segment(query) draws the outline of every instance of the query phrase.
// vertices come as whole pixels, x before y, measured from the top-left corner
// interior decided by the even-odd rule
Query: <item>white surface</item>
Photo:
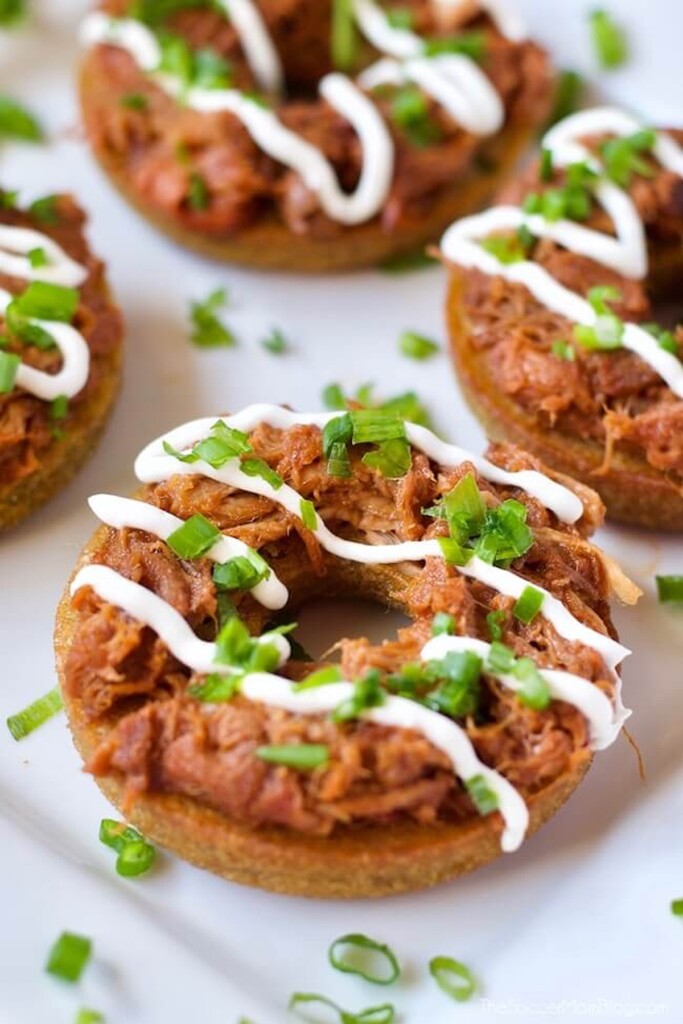
[[[683,572],[681,542],[610,528],[602,540],[647,592],[638,608],[616,612],[623,639],[636,651],[625,668],[625,696],[634,711],[631,727],[646,759],[648,783],[640,784],[634,756],[625,740],[598,758],[588,778],[567,807],[519,852],[456,884],[427,893],[380,902],[343,904],[299,901],[231,886],[165,856],[151,878],[126,883],[114,874],[112,853],[97,842],[98,824],[109,808],[91,780],[82,774],[60,717],[18,745],[0,728],[0,1023],[5,1024],[69,1024],[81,1004],[101,1009],[110,1024],[235,1024],[243,1014],[258,1024],[285,1023],[287,998],[293,990],[321,991],[351,1010],[393,1000],[402,1024],[585,1019],[681,1021],[680,969],[683,925],[669,914],[669,900],[683,895],[681,852],[683,805],[683,615],[657,605],[652,582],[655,571]],[[414,386],[434,411],[437,427],[453,440],[481,451],[482,437],[458,396],[445,355],[420,365],[396,355],[396,337],[408,326],[442,339],[443,276],[438,269],[396,278],[373,273],[320,280],[246,273],[195,259],[153,235],[110,190],[73,134],[77,122],[70,77],[75,56],[76,0],[43,0],[35,26],[0,43],[0,92],[11,88],[38,107],[58,140],[51,148],[7,147],[0,156],[5,187],[23,186],[26,200],[49,191],[74,189],[93,214],[91,236],[97,251],[110,261],[112,280],[128,321],[128,361],[123,398],[97,457],[66,492],[19,530],[0,538],[3,662],[0,713],[2,719],[54,685],[51,643],[53,609],[80,547],[94,525],[85,496],[101,490],[125,494],[133,487],[132,458],[145,441],[182,420],[265,399],[315,409],[322,386],[335,378],[349,388],[371,379],[385,395]],[[677,0],[611,0],[610,10],[630,24],[634,62],[603,82],[607,96],[632,102],[640,113],[681,123],[680,6]],[[337,973],[325,964],[330,940],[347,931],[363,931],[392,944],[405,964],[404,980],[389,991]],[[571,0],[525,0],[532,26],[564,63],[589,65],[584,4]],[[234,303],[229,318],[242,340],[236,351],[198,352],[187,343],[186,302],[228,284]],[[48,948],[63,928],[82,932],[94,938],[95,958],[80,987],[67,987],[41,973]],[[428,978],[426,962],[442,952],[469,963],[483,981],[484,999],[462,1006],[450,1002]],[[309,613],[308,628],[312,637],[365,628],[359,610],[344,606],[334,622]],[[260,350],[258,339],[274,324],[284,328],[295,351],[280,360]]]

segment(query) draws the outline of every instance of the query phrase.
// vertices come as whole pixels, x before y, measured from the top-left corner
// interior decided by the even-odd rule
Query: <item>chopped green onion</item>
[[[43,248],[38,247],[30,250],[27,254],[31,267],[37,269],[44,267],[48,264],[47,254]]]
[[[316,744],[293,744],[289,745],[270,745],[257,747],[254,754],[260,759],[266,762],[285,766],[298,770],[312,770],[328,763],[329,759],[329,749],[326,745]]]
[[[216,469],[220,468],[229,460],[251,451],[251,445],[247,435],[240,431],[230,427],[223,420],[218,420],[211,428],[210,436],[197,443],[189,453],[182,453],[172,447],[168,442],[164,441],[163,446],[165,452],[184,463],[194,463],[202,459]]]
[[[50,406],[50,415],[51,419],[57,421],[65,419],[67,417],[69,408],[69,398],[65,395],[58,395],[52,402]]]
[[[9,191],[0,189],[0,209],[7,210],[11,210],[16,209],[19,196],[19,192],[16,190]]]
[[[53,226],[59,223],[60,217],[58,208],[59,204],[60,196],[55,194],[51,194],[40,198],[31,203],[29,207],[29,213],[39,222],[47,226]]]
[[[72,983],[79,980],[91,956],[92,948],[92,943],[90,939],[70,932],[63,932],[55,943],[50,951],[45,970],[54,976]]]
[[[583,89],[583,80],[580,74],[574,70],[566,69],[561,71],[558,77],[553,109],[549,119],[544,129],[544,133],[555,124],[564,119],[577,110],[580,106]]]
[[[483,32],[473,31],[469,32],[463,32],[453,36],[443,37],[438,37],[425,41],[424,51],[427,56],[434,56],[442,54],[460,54],[468,57],[473,60],[480,60],[484,55],[486,47],[486,38]]]
[[[586,349],[594,351],[611,351],[621,348],[624,328],[623,322],[615,314],[597,316],[594,326],[580,325],[574,325],[573,334],[575,340]]]
[[[365,454],[362,458],[363,463],[379,471],[384,477],[394,479],[402,477],[410,470],[412,463],[410,446],[405,438],[397,438],[381,442],[376,450]]]
[[[525,705],[536,710],[545,710],[551,702],[551,695],[548,685],[535,664],[530,658],[525,657],[516,660],[513,673],[522,685],[518,691],[519,700]]]
[[[438,261],[436,258],[423,251],[417,251],[417,252],[399,256],[391,257],[383,262],[380,266],[380,269],[387,274],[401,274],[434,266]]]
[[[392,1004],[384,1004],[353,1013],[344,1010],[331,1000],[324,996],[313,993],[296,992],[290,997],[289,1009],[296,1012],[300,1006],[311,1004],[318,1004],[334,1011],[338,1017],[339,1024],[393,1024],[395,1017],[395,1010]],[[311,1017],[305,1016],[305,1020],[310,1021]]]
[[[232,82],[232,67],[230,63],[214,50],[206,47],[197,51],[194,55],[194,64],[193,87],[207,89],[224,89],[229,88]]]
[[[533,586],[526,586],[513,607],[513,615],[520,621],[526,624],[531,623],[540,610],[544,600],[544,595]]]
[[[192,172],[190,176],[188,196],[188,204],[191,209],[195,211],[204,211],[210,206],[210,192],[204,178],[197,172]]]
[[[322,394],[323,405],[330,410],[343,410],[347,408],[347,403],[340,385],[336,383],[331,383],[324,388]]]
[[[235,335],[218,318],[218,312],[224,308],[227,302],[227,292],[225,288],[220,288],[211,293],[204,302],[195,302],[191,303],[190,318],[192,326],[191,341],[195,346],[204,348],[225,347],[234,347],[236,343]]]
[[[501,263],[505,265],[523,261],[526,259],[526,253],[517,235],[496,235],[489,238],[481,240],[479,244],[482,248],[493,256]]]
[[[212,575],[214,583],[219,590],[251,590],[261,582],[269,578],[271,572],[267,563],[256,551],[249,549],[246,554],[237,556],[225,563],[214,565]]]
[[[56,687],[35,701],[23,710],[7,718],[7,726],[13,738],[18,741],[24,738],[47,721],[63,708],[63,702],[59,689]]]
[[[503,627],[506,623],[507,617],[505,610],[501,609],[497,609],[487,614],[486,620],[490,638],[493,642],[498,642],[502,641],[503,631]]]
[[[0,138],[8,138],[30,142],[39,142],[43,140],[44,136],[43,130],[34,115],[18,102],[9,96],[0,95]]]
[[[426,360],[439,351],[439,345],[431,339],[411,331],[407,331],[402,333],[399,339],[398,345],[400,353],[407,357],[420,361]]]
[[[499,805],[497,794],[492,790],[483,774],[478,774],[465,780],[465,787],[471,799],[480,815],[485,816],[497,810]]]
[[[438,537],[437,540],[442,551],[445,561],[449,564],[459,566],[466,565],[474,555],[473,549],[464,547],[454,538]]]
[[[499,640],[493,640],[490,649],[487,660],[486,669],[498,674],[512,674],[514,670],[516,659],[513,651]]]
[[[400,975],[401,971],[399,963],[394,953],[388,945],[379,942],[359,933],[352,933],[340,937],[331,944],[328,951],[328,959],[332,967],[341,972],[358,975],[367,981],[377,984],[386,985],[392,984]]]
[[[139,111],[146,110],[149,103],[148,98],[143,94],[138,92],[136,93],[130,93],[122,96],[119,101],[121,108]]]
[[[351,474],[351,469],[347,446],[351,442],[353,431],[351,416],[346,412],[344,415],[330,419],[323,429],[322,437],[323,453],[327,461],[327,471],[330,476],[341,478],[349,478]]]
[[[529,215],[538,214],[550,222],[566,219],[581,221],[586,220],[590,213],[593,201],[593,189],[598,179],[596,174],[586,162],[576,162],[569,165],[565,170],[566,180],[564,186],[551,188],[539,193],[533,192],[527,195],[523,202],[523,210]],[[543,176],[543,167],[541,171],[542,180],[546,180]],[[552,177],[552,165],[550,165],[550,174]]]
[[[7,27],[16,23],[22,19],[26,13],[25,0],[0,0],[0,26]]]
[[[439,987],[449,996],[459,1002],[468,1001],[476,991],[477,987],[475,979],[469,968],[462,963],[450,957],[444,956],[437,956],[429,961],[429,971]]]
[[[673,355],[678,356],[679,350],[679,343],[675,334],[672,332],[663,328],[658,323],[641,323],[640,327],[646,331],[654,337],[661,348]]]
[[[334,67],[347,72],[354,64],[357,58],[358,46],[355,24],[353,0],[332,0],[331,56]]]
[[[335,665],[323,667],[314,671],[303,678],[299,683],[295,684],[294,689],[297,692],[316,688],[338,682],[343,680],[343,675],[340,668]]]
[[[241,670],[246,673],[252,672],[271,671],[279,665],[280,657],[278,649],[274,643],[265,642],[269,634],[265,634],[258,640],[251,636],[245,625],[238,617],[234,616],[227,621],[216,636],[216,663],[228,665]],[[283,628],[274,632],[284,632]]]
[[[384,692],[381,686],[380,676],[378,670],[372,669],[354,684],[354,692],[352,696],[337,707],[332,715],[332,720],[338,723],[349,721],[358,718],[364,710],[383,705],[385,697]]]
[[[248,476],[253,477],[259,477],[266,481],[273,489],[277,491],[283,486],[284,482],[283,478],[262,459],[258,458],[249,458],[241,462],[240,467],[241,471]]]
[[[188,688],[188,694],[197,700],[207,703],[220,703],[230,701],[239,691],[242,675],[225,675],[214,673],[207,676],[203,683],[194,685]]]
[[[402,29],[406,30],[411,28],[413,24],[413,13],[409,8],[397,7],[391,9],[387,9],[385,15],[387,21],[392,28]]]
[[[181,526],[171,533],[167,539],[167,544],[180,558],[187,559],[199,558],[209,550],[222,535],[217,527],[201,514],[197,513],[184,522]]]
[[[273,328],[269,334],[261,341],[261,346],[267,351],[275,355],[281,355],[288,351],[289,347],[284,333],[279,328]]]
[[[683,602],[683,575],[657,575],[656,580],[658,598],[661,603],[674,603]]]
[[[462,544],[481,531],[486,515],[486,505],[477,486],[473,473],[467,473],[443,498],[440,504],[448,524],[451,537]]]
[[[599,149],[607,177],[623,188],[629,187],[633,173],[647,178],[653,177],[654,172],[650,164],[645,160],[641,154],[650,152],[655,144],[656,138],[655,132],[649,129],[644,129],[628,137],[624,137],[609,139],[601,143]]]
[[[128,842],[120,852],[116,862],[116,869],[118,874],[123,877],[137,877],[149,870],[156,856],[155,847],[143,840]]]
[[[541,153],[539,171],[539,176],[541,181],[548,182],[552,180],[553,176],[553,155],[551,150],[546,148],[542,148]]]
[[[24,292],[15,298],[11,304],[19,315],[26,317],[70,323],[73,319],[79,302],[79,292],[75,289],[40,281],[33,281]]]
[[[427,702],[430,707],[453,718],[461,718],[475,713],[478,707],[480,695],[480,679],[482,668],[482,659],[471,651],[449,651],[441,661],[433,661],[429,663],[430,675],[445,678],[444,682],[429,694]]]
[[[380,409],[363,409],[354,410],[349,413],[353,428],[353,444],[382,442],[399,438],[405,438],[405,425],[402,419],[396,414]]]
[[[562,339],[557,339],[552,342],[551,349],[552,354],[557,358],[566,361],[575,361],[576,357],[576,353],[574,347],[568,342]]]
[[[675,916],[683,916],[683,898],[671,900],[671,913]]]
[[[438,142],[441,138],[441,130],[431,115],[429,102],[425,95],[416,87],[408,84],[397,91],[390,104],[390,112],[392,119],[402,130],[412,145],[418,148],[425,148]]]
[[[74,1024],[104,1024],[105,1018],[100,1012],[86,1007],[79,1009],[75,1018]]]
[[[601,66],[608,70],[616,68],[624,64],[628,57],[628,46],[625,34],[609,13],[603,9],[594,9],[590,15],[590,22],[593,45],[597,59]]]
[[[455,632],[455,620],[453,616],[445,612],[437,612],[433,619],[431,629],[432,636],[443,635],[441,634],[453,635]]]
[[[515,559],[526,553],[534,543],[534,536],[527,524],[527,507],[514,499],[507,499],[494,508],[486,511],[480,533],[474,545],[474,550],[479,557],[490,564],[506,566]]]
[[[102,819],[99,831],[99,839],[105,845],[119,853],[127,843],[143,841],[143,837],[139,831],[131,826],[127,826],[122,822],[112,819]]]
[[[300,498],[300,513],[304,526],[311,531],[316,531],[318,524],[318,517],[313,502],[304,498]]]
[[[21,361],[20,357],[13,353],[7,353],[0,350],[0,394],[9,393],[14,389],[17,374]]]

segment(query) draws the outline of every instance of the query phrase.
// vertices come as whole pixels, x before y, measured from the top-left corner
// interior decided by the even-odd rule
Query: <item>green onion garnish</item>
[[[210,204],[210,192],[205,180],[199,172],[192,172],[190,176],[188,195],[188,204],[190,208],[195,211],[202,211],[207,209]]]
[[[105,1018],[100,1012],[90,1008],[85,1007],[78,1010],[74,1023],[75,1024],[104,1024]]]
[[[316,531],[318,524],[318,517],[313,502],[304,498],[300,498],[300,513],[304,526],[311,531]]]
[[[539,169],[539,176],[541,181],[548,182],[552,180],[553,176],[553,156],[552,151],[546,148],[542,148],[541,153]]]
[[[392,119],[402,130],[412,145],[418,148],[424,148],[434,144],[440,140],[441,134],[439,126],[431,117],[429,102],[426,97],[419,89],[412,85],[407,85],[397,91],[390,104],[390,112]]]
[[[506,623],[507,617],[505,610],[500,609],[487,613],[486,620],[489,633],[490,639],[495,642],[501,642],[503,634],[503,628]]]
[[[207,703],[220,703],[230,701],[239,691],[242,676],[238,674],[230,676],[215,673],[207,676],[203,683],[194,685],[188,688],[188,694],[199,701]]]
[[[322,402],[326,409],[333,410],[343,410],[347,408],[347,403],[340,385],[336,383],[331,383],[324,388],[322,394]]]
[[[288,351],[288,345],[287,340],[283,332],[277,328],[273,328],[270,332],[261,342],[261,346],[267,351],[275,355],[281,355]]]
[[[259,641],[250,635],[245,624],[236,615],[227,621],[216,636],[216,663],[228,665],[246,672],[270,672],[278,666],[280,658],[278,650],[274,643],[267,643],[268,633],[264,634]],[[270,633],[284,633],[295,627],[280,627]]]
[[[270,745],[257,747],[254,754],[260,759],[269,763],[286,766],[298,770],[311,770],[326,764],[329,759],[329,749],[326,745],[316,744],[293,744],[289,745]]]
[[[19,197],[19,192],[16,190],[4,190],[0,189],[0,209],[7,210],[11,210],[16,209]]]
[[[201,557],[210,549],[221,536],[221,532],[205,517],[199,513],[192,516],[181,526],[171,533],[167,539],[168,546],[180,557],[184,559],[192,559]]]
[[[405,331],[399,336],[398,346],[400,353],[407,357],[420,361],[423,361],[429,358],[439,351],[439,345],[432,340],[415,332],[409,331]]]
[[[544,595],[538,590],[532,586],[526,586],[513,608],[513,615],[520,621],[526,624],[531,623],[540,610],[544,600]]]
[[[60,196],[56,194],[51,194],[33,201],[29,207],[30,214],[39,222],[47,226],[53,226],[59,223],[60,218],[58,209]]]
[[[402,419],[394,413],[379,409],[352,410],[349,414],[352,423],[354,444],[369,443],[375,443],[400,438],[405,438],[405,425]]]
[[[593,188],[598,179],[596,173],[584,162],[574,162],[565,169],[566,181],[563,186],[551,188],[539,193],[533,192],[527,195],[523,202],[523,211],[530,215],[539,214],[550,222],[566,219],[581,221],[586,220],[590,213],[593,201]],[[541,180],[548,180],[543,177],[543,163],[541,169]],[[549,171],[552,177],[552,164]]]
[[[248,476],[253,477],[259,477],[265,480],[274,490],[278,490],[283,486],[284,482],[283,478],[262,459],[258,458],[249,458],[241,462],[240,467],[241,471]]]
[[[392,28],[403,29],[411,29],[413,22],[413,15],[410,9],[402,7],[391,8],[386,10],[386,19]]]
[[[434,266],[438,262],[436,258],[423,251],[419,251],[414,253],[389,258],[380,265],[380,269],[387,274],[401,274]]]
[[[590,350],[607,351],[621,348],[624,328],[623,321],[608,307],[607,302],[619,302],[622,297],[618,289],[611,286],[598,286],[589,290],[587,300],[597,314],[595,326],[575,325],[573,331],[574,338],[584,347]]]
[[[628,45],[624,32],[605,9],[594,9],[590,15],[590,22],[593,45],[599,64],[607,70],[616,68],[624,64],[628,57]]]
[[[17,374],[21,361],[20,357],[13,353],[7,353],[0,350],[0,394],[9,393],[14,389]]]
[[[58,395],[52,402],[50,406],[50,415],[51,419],[57,421],[65,419],[68,414],[69,406],[69,398],[65,395]]]
[[[483,560],[492,564],[506,566],[515,559],[526,553],[534,543],[533,533],[527,525],[527,507],[514,499],[507,499],[494,508],[486,511],[482,527],[474,546],[475,553]]]
[[[526,259],[527,254],[517,235],[496,235],[480,241],[481,247],[492,255],[502,264],[511,264],[523,261]]]
[[[153,864],[156,854],[155,848],[134,828],[112,819],[103,819],[100,825],[99,837],[101,842],[116,851],[118,855],[116,865],[117,873],[123,877],[136,877],[146,872]]]
[[[18,741],[24,738],[47,721],[63,708],[63,702],[59,689],[56,687],[42,697],[38,699],[23,710],[7,718],[7,726],[13,738]]]
[[[147,109],[149,101],[145,95],[141,93],[129,93],[121,97],[119,103],[122,108],[140,111]]]
[[[340,1024],[393,1024],[395,1017],[395,1010],[392,1004],[383,1004],[365,1009],[357,1013],[353,1013],[344,1010],[331,1000],[324,996],[314,993],[295,992],[290,998],[289,1009],[296,1012],[300,1006],[305,1006],[309,1004],[318,1004],[334,1011]],[[305,1016],[305,1020],[310,1021],[311,1017]]]
[[[236,343],[236,339],[233,333],[218,319],[218,312],[224,308],[227,302],[227,292],[225,288],[214,290],[204,302],[195,302],[191,303],[190,320],[192,325],[191,342],[198,347],[206,348],[221,347],[233,347]]]
[[[490,649],[487,661],[487,668],[495,673],[506,674],[510,674],[513,672],[516,660],[513,651],[499,640],[493,640]]]
[[[374,707],[380,706],[384,703],[385,695],[381,685],[380,676],[378,670],[372,669],[363,677],[355,682],[353,695],[337,707],[332,715],[332,720],[338,723],[349,721],[358,718],[364,710]]]
[[[433,38],[425,42],[424,51],[426,55],[431,56],[442,54],[461,54],[473,60],[479,60],[483,57],[486,47],[486,39],[483,33],[475,31],[463,32],[453,36]]]
[[[44,267],[48,264],[47,254],[43,248],[38,247],[29,251],[27,255],[30,264],[32,268],[37,269]]]
[[[445,560],[449,564],[459,566],[466,565],[473,556],[474,553],[471,548],[466,548],[453,538],[439,537],[437,539]]]
[[[548,685],[535,664],[530,658],[525,657],[516,660],[513,673],[517,680],[521,683],[521,688],[517,691],[519,700],[525,705],[535,710],[545,710],[551,702],[551,695]]]
[[[445,612],[437,612],[432,621],[431,632],[433,636],[444,634],[451,635],[455,633],[455,620],[453,616]]]
[[[328,951],[328,959],[332,967],[341,972],[358,975],[370,982],[383,985],[392,984],[400,975],[401,971],[399,963],[394,953],[388,945],[379,942],[359,933],[352,933],[340,937],[331,944]]]
[[[681,898],[672,900],[670,905],[671,913],[675,916],[683,916],[683,898]]]
[[[9,96],[0,95],[0,138],[8,138],[30,142],[39,142],[43,140],[44,136],[43,130],[34,115],[18,102]]]
[[[476,982],[472,973],[468,967],[455,959],[445,956],[438,956],[429,961],[429,970],[431,975],[442,990],[452,998],[459,1002],[464,1002],[469,1000],[475,992],[477,988]]]
[[[338,69],[347,71],[353,66],[356,60],[358,51],[358,42],[356,33],[353,4],[352,0],[332,0],[331,56],[334,67]]]
[[[4,27],[9,27],[22,19],[26,15],[25,0],[0,0],[0,25]]]
[[[674,603],[683,602],[683,575],[657,575],[656,580],[658,598],[661,603]]]
[[[249,549],[247,553],[236,557],[225,563],[214,565],[212,575],[214,582],[218,590],[251,590],[261,582],[270,577],[270,568],[263,558],[254,550]]]
[[[498,798],[496,794],[489,785],[485,777],[480,773],[465,780],[465,787],[471,799],[480,815],[485,816],[498,809]]]
[[[322,437],[323,453],[327,461],[327,471],[330,476],[341,478],[349,478],[351,474],[350,461],[347,446],[352,441],[353,429],[350,415],[346,413],[327,422],[323,430]]]
[[[79,980],[91,956],[92,948],[92,943],[90,939],[70,932],[63,932],[55,943],[50,951],[45,970],[54,976],[72,983]]]
[[[205,461],[214,468],[219,469],[228,461],[250,451],[251,445],[247,435],[229,426],[222,420],[218,420],[211,428],[210,436],[197,443],[188,453],[181,453],[164,440],[163,447],[165,452],[184,463],[194,463],[200,460]]]
[[[660,324],[648,322],[650,323],[641,323],[640,326],[654,337],[661,348],[673,355],[678,356],[679,352],[679,343],[675,334],[671,331],[664,329]]]
[[[297,692],[316,688],[338,682],[343,680],[343,675],[340,668],[335,665],[323,667],[314,671],[303,678],[299,683],[295,684],[294,689]]]
[[[656,140],[655,132],[650,129],[643,129],[627,137],[609,139],[601,143],[599,149],[607,177],[623,188],[628,188],[633,174],[648,178],[653,176],[654,172],[650,164],[643,158],[642,154],[651,152]]]
[[[575,361],[576,357],[576,353],[574,347],[568,342],[562,339],[555,339],[551,345],[551,353],[557,358],[566,361]]]
[[[23,293],[15,298],[11,305],[19,316],[70,323],[73,319],[79,302],[79,292],[75,289],[40,281],[33,281]]]
[[[406,439],[397,438],[381,442],[376,450],[365,454],[362,459],[363,463],[377,470],[386,478],[395,479],[403,477],[409,470],[412,464],[411,448]]]
[[[482,659],[474,653],[469,651],[450,651],[439,661],[431,661],[428,665],[430,676],[445,679],[436,689],[431,691],[426,699],[427,704],[432,708],[452,718],[462,718],[475,713],[478,707],[480,696],[480,679],[482,668]]]
[[[568,116],[579,108],[583,89],[583,81],[579,73],[570,69],[560,71],[557,81],[554,106],[550,117],[544,129],[544,133],[555,124]]]
[[[193,86],[197,88],[210,89],[228,89],[232,83],[232,64],[215,51],[209,48],[204,48],[194,52],[194,65]]]

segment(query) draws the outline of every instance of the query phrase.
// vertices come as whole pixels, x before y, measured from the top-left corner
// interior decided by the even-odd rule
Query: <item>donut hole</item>
[[[380,603],[361,598],[323,598],[304,603],[297,612],[298,627],[294,634],[294,638],[314,661],[339,661],[339,651],[333,649],[341,637],[365,637],[374,645],[395,634],[398,629],[410,625],[411,620],[405,615]]]

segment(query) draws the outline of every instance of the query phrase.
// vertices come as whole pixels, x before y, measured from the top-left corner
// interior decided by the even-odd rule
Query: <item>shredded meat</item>
[[[476,812],[446,757],[421,734],[356,719],[342,725],[322,716],[300,716],[237,696],[228,703],[201,704],[189,690],[202,679],[177,662],[154,633],[84,588],[72,600],[79,619],[66,663],[66,693],[88,720],[107,727],[88,768],[97,775],[115,774],[125,780],[129,802],[148,790],[182,793],[255,827],[267,824],[324,835],[339,827],[411,818],[423,823],[460,820]],[[337,559],[322,550],[313,535],[267,499],[255,498],[206,478],[179,475],[143,490],[143,499],[183,518],[200,511],[228,535],[245,539],[259,549],[290,592],[289,614],[305,601],[337,594],[366,596],[404,609],[412,624],[377,646],[365,638],[341,638],[337,646],[343,675],[354,680],[374,668],[385,678],[418,659],[436,612],[450,612],[459,632],[488,640],[487,613],[500,609],[502,638],[519,656],[532,656],[539,665],[575,672],[611,694],[612,680],[598,652],[560,636],[543,616],[525,626],[512,615],[512,600],[463,575],[440,558],[428,558],[424,565],[368,566]],[[576,617],[597,630],[612,633],[607,601],[614,572],[585,537],[602,521],[602,505],[593,491],[578,487],[587,509],[577,525],[569,527],[519,490],[489,484],[469,464],[446,470],[414,450],[411,470],[401,479],[388,480],[362,462],[364,445],[351,448],[352,476],[344,480],[327,475],[319,428],[300,425],[285,431],[262,425],[249,435],[253,450],[316,506],[333,532],[366,543],[430,538],[444,533],[445,523],[421,514],[470,471],[490,507],[511,496],[526,503],[536,542],[515,564],[515,571],[561,598]],[[586,723],[575,707],[554,701],[544,712],[525,708],[511,691],[484,674],[479,711],[461,721],[482,760],[507,776],[524,793],[535,792],[588,753]],[[208,559],[178,560],[161,541],[139,530],[109,530],[92,558],[150,589],[172,604],[201,636],[211,640],[218,629],[216,600]],[[299,742],[327,745],[329,762],[309,773],[266,763],[253,756],[257,746]],[[267,626],[269,613],[247,592],[233,593],[238,613],[255,635]],[[536,468],[537,462],[509,444],[490,448],[489,456],[504,469]],[[283,670],[294,680],[327,663],[291,660]]]
[[[70,423],[78,413],[79,405],[93,392],[101,378],[106,358],[120,342],[122,328],[120,315],[109,298],[104,277],[104,266],[89,250],[83,232],[85,216],[70,196],[58,196],[54,202],[55,223],[47,224],[29,213],[0,207],[0,224],[32,228],[52,238],[75,260],[87,269],[88,277],[80,287],[80,298],[73,324],[86,340],[91,354],[91,367],[88,381],[82,391],[70,400],[68,415],[58,426],[67,431]],[[0,486],[14,483],[37,470],[46,451],[59,441],[49,404],[16,387],[10,393],[0,394]],[[17,353],[26,364],[46,372],[56,372],[61,364],[57,350],[43,350],[20,341],[0,316],[0,334],[9,338],[5,350]],[[18,295],[26,289],[28,281],[0,273],[0,288]]]
[[[271,159],[254,143],[238,119],[229,113],[202,114],[176,103],[148,80],[125,51],[101,45],[89,57],[94,73],[88,100],[87,130],[95,150],[110,164],[114,164],[145,205],[171,215],[187,229],[218,236],[233,234],[274,215],[294,233],[331,237],[343,229],[321,211],[317,199],[298,174]],[[277,109],[284,124],[321,150],[332,165],[344,190],[354,189],[362,168],[362,146],[349,122],[314,94],[321,76],[332,69],[329,42],[331,34],[331,0],[259,0],[259,9],[281,58],[292,98]],[[435,103],[430,102],[429,116],[436,134],[433,143],[416,146],[391,117],[391,99],[379,89],[373,97],[394,139],[396,155],[393,187],[379,219],[386,231],[422,217],[442,192],[470,173],[476,155],[486,143],[463,130]],[[553,93],[547,56],[531,42],[513,43],[499,34],[488,19],[476,16],[467,28],[484,33],[487,44],[481,66],[501,95],[509,121],[542,123]],[[193,49],[209,47],[229,61],[236,87],[249,91],[258,89],[234,29],[220,12],[206,8],[184,10],[166,21],[165,28],[184,37]],[[440,23],[435,7],[424,0],[407,0],[415,30],[428,37],[449,34],[448,26]],[[189,201],[191,180],[199,173],[205,184],[209,201],[199,209]],[[102,0],[102,9],[117,16],[127,12],[127,0]],[[130,93],[145,96],[146,107],[132,109],[120,101]],[[362,66],[378,56],[365,46],[361,62]]]

